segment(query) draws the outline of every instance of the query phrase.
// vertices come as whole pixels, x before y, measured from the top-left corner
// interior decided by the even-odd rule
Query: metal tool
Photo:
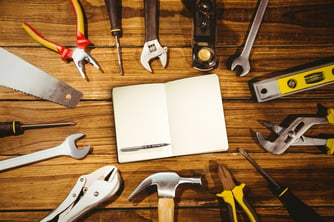
[[[235,70],[238,66],[242,69],[241,72],[237,72],[240,77],[247,75],[250,71],[250,66],[249,57],[254,43],[258,32],[262,22],[263,17],[267,7],[269,0],[260,0],[258,8],[255,15],[254,19],[247,37],[246,42],[242,51],[240,55],[232,61],[231,68],[231,70]]]
[[[224,165],[220,164],[218,168],[218,174],[221,181],[223,185],[224,191],[215,195],[222,198],[228,205],[230,219],[229,221],[233,222],[237,222],[238,221],[237,217],[235,199],[245,212],[251,222],[254,222],[259,221],[255,212],[248,203],[244,197],[244,192],[243,190],[245,186],[245,184],[243,183],[239,185],[236,185],[230,172]]]
[[[80,100],[83,94],[75,89],[45,72],[32,65],[24,60],[18,57],[2,48],[0,48],[0,68],[2,73],[0,76],[0,85],[26,93],[34,96],[54,102],[71,108],[75,108],[77,104]]]
[[[150,61],[155,58],[159,57],[161,64],[164,68],[167,66],[167,47],[162,47],[158,40],[158,18],[157,14],[158,0],[144,0],[145,18],[145,41],[141,55],[140,61],[142,65],[147,71],[152,72],[151,66],[150,65]]]
[[[87,212],[101,203],[112,197],[119,190],[121,183],[121,178],[117,168],[114,166],[105,166],[89,174],[80,176],[76,183],[68,195],[60,205],[50,214],[46,217],[41,220],[41,222],[56,221],[68,222],[73,221],[77,219]]]
[[[334,61],[328,63],[309,68],[287,73],[282,75],[258,81],[252,82],[251,87],[255,94],[258,102],[263,102],[271,100],[296,93],[320,87],[329,84],[334,83]]]
[[[73,134],[67,137],[63,143],[55,147],[43,150],[28,154],[0,161],[0,171],[2,171],[33,163],[52,158],[60,156],[70,156],[76,159],[81,159],[85,157],[89,152],[91,148],[90,146],[87,146],[82,149],[78,149],[76,146],[75,141],[80,138],[84,136],[84,134],[79,133]]]
[[[46,39],[35,30],[31,26],[26,23],[22,23],[22,28],[37,42],[43,46],[48,48],[60,54],[62,59],[66,61],[67,60],[73,60],[75,65],[82,77],[88,81],[85,73],[84,66],[85,63],[89,63],[102,72],[104,72],[92,56],[86,51],[86,47],[91,43],[85,36],[85,29],[84,18],[82,10],[80,4],[77,0],[70,0],[71,4],[76,16],[76,35],[77,47],[73,50],[70,49],[53,42]]]
[[[158,208],[158,212],[159,222],[169,222],[174,220],[174,201],[175,193],[176,189],[179,185],[184,183],[197,184],[202,185],[201,176],[196,176],[188,178],[184,177],[180,177],[177,173],[173,172],[162,172],[156,173],[151,175],[142,181],[132,193],[128,198],[130,201],[133,197],[146,188],[152,185],[156,185],[159,199]]]
[[[279,199],[287,209],[289,213],[294,220],[298,222],[314,221],[320,222],[324,221],[312,208],[308,206],[295,196],[287,186],[278,183],[270,176],[249,156],[247,152],[240,148],[239,151],[257,170],[264,178],[267,182],[272,193],[279,198]]]
[[[57,123],[53,123],[33,124],[28,124],[23,125],[20,121],[12,121],[10,122],[0,122],[0,137],[3,137],[15,135],[19,135],[23,134],[25,130],[36,129],[42,128],[57,127],[75,125],[76,123],[71,122]]]
[[[193,15],[193,23],[194,29],[192,44],[192,64],[193,68],[202,71],[208,71],[213,69],[217,67],[218,63],[216,57],[216,7],[215,0],[199,0],[194,2],[195,5]]]
[[[122,37],[121,20],[121,15],[122,9],[121,4],[121,0],[105,0],[105,2],[107,9],[110,21],[111,27],[111,33],[115,38],[116,47],[117,51],[118,62],[119,68],[119,72],[122,76],[123,74],[123,70],[121,56],[119,38]]]
[[[325,124],[334,124],[334,109],[328,109],[328,115],[325,117],[297,117],[288,127],[284,128],[276,127],[277,126],[272,127],[275,133],[280,129],[282,129],[278,132],[278,136],[273,142],[266,140],[260,132],[256,132],[257,137],[259,142],[264,149],[271,153],[276,154],[281,154],[285,151],[292,145],[325,145],[328,149],[328,154],[334,154],[334,139],[329,139],[325,141],[324,139],[315,139],[303,136],[303,135],[310,127],[314,125]]]
[[[334,154],[334,138],[326,139],[322,138],[310,137],[302,135],[294,141],[291,145],[292,146],[325,146],[327,149],[327,154]],[[263,121],[262,123],[271,130],[278,135],[280,135],[287,129],[284,127],[282,127],[269,121]]]

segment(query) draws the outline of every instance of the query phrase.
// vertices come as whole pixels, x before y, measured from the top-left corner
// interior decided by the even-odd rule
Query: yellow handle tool
[[[223,191],[215,196],[221,197],[224,201],[226,203],[229,205],[229,210],[231,213],[232,218],[230,218],[230,221],[236,222],[238,221],[237,218],[236,208],[234,198],[232,191],[226,190]]]
[[[86,48],[86,46],[90,44],[90,42],[85,36],[85,30],[84,19],[82,9],[80,4],[78,0],[71,0],[71,4],[76,15],[76,28],[77,44],[78,48],[82,48],[82,49]]]
[[[244,197],[243,188],[244,190],[245,184],[243,183],[238,186],[237,186],[232,190],[234,197],[237,201],[239,205],[240,205],[247,215],[251,222],[255,222],[257,221],[255,216],[254,216],[255,214],[252,209],[247,202]]]
[[[257,222],[258,220],[254,210],[253,210],[244,197],[244,193],[243,190],[245,186],[244,182],[239,185],[235,185],[235,183],[229,170],[221,164],[220,163],[218,170],[218,175],[223,185],[224,189],[224,191],[220,193],[216,194],[216,196],[223,198],[223,199],[228,205],[230,220],[231,221],[238,222],[237,217],[235,199],[245,212],[251,222]]]
[[[303,91],[312,89],[326,85],[334,82],[334,61],[328,63],[314,67],[289,73],[275,77],[270,78],[258,81],[254,81],[251,86],[256,96],[257,102],[263,102],[271,100],[288,95],[296,93]]]

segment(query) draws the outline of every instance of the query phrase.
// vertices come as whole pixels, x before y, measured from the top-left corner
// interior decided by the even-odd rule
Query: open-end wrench
[[[243,49],[240,55],[233,60],[231,66],[231,70],[235,70],[237,66],[240,66],[242,70],[241,72],[237,72],[240,77],[244,76],[248,74],[250,70],[250,64],[249,59],[250,53],[257,35],[259,29],[265,12],[268,4],[270,0],[260,0],[260,2],[255,16],[249,32]]]
[[[142,65],[147,71],[152,72],[152,70],[150,66],[150,60],[154,58],[159,57],[161,63],[164,68],[166,67],[167,63],[167,47],[162,47],[159,42],[158,39],[158,19],[157,12],[158,0],[144,0],[145,16],[145,41],[141,55],[141,56],[140,60]]]
[[[2,171],[13,168],[29,164],[52,158],[65,155],[70,156],[76,159],[81,159],[85,157],[89,152],[91,148],[90,146],[87,146],[82,149],[78,149],[76,146],[75,141],[80,138],[84,136],[84,134],[79,133],[73,134],[67,137],[63,143],[55,147],[39,151],[29,154],[21,156],[0,161],[0,171]]]

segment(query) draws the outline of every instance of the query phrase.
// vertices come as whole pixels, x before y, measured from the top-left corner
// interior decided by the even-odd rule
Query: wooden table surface
[[[153,192],[142,192],[136,202],[129,202],[127,197],[143,179],[151,174],[164,171],[174,171],[186,176],[201,174],[206,180],[204,187],[183,186],[177,190],[175,202],[175,221],[226,221],[226,207],[214,194],[223,190],[217,176],[217,163],[222,163],[229,168],[238,182],[247,184],[245,194],[248,201],[254,208],[261,221],[292,221],[286,209],[268,188],[266,182],[250,164],[238,152],[238,147],[245,149],[274,179],[290,187],[294,194],[315,210],[327,221],[334,221],[334,168],[333,157],[324,153],[323,149],[314,146],[300,147],[290,147],[283,155],[273,155],[262,149],[251,130],[262,132],[267,137],[270,133],[258,120],[268,120],[279,124],[291,116],[302,115],[316,115],[319,104],[327,108],[334,107],[334,84],[264,103],[258,103],[252,98],[248,83],[255,78],[268,76],[272,73],[309,63],[330,58],[334,53],[334,0],[295,0],[291,1],[275,0],[270,2],[251,54],[251,73],[241,78],[226,67],[226,61],[242,49],[257,5],[258,0],[231,0],[217,1],[217,52],[219,59],[219,67],[211,72],[219,75],[230,149],[226,152],[179,157],[125,164],[118,164],[117,159],[112,97],[112,88],[127,85],[162,82],[207,74],[194,70],[191,66],[192,15],[189,9],[189,1],[160,0],[159,38],[161,45],[168,47],[168,65],[164,70],[157,59],[151,63],[154,73],[149,73],[142,68],[139,60],[144,40],[144,18],[143,1],[122,0],[122,17],[123,36],[120,40],[125,76],[119,76],[114,39],[109,32],[110,26],[104,0],[80,0],[85,13],[88,37],[93,44],[91,54],[105,70],[103,74],[88,63],[85,69],[90,81],[83,81],[72,62],[68,64],[62,61],[57,54],[41,46],[29,37],[21,27],[22,22],[28,22],[45,37],[65,46],[75,47],[75,16],[68,0],[0,1],[0,46],[81,91],[84,95],[77,107],[72,109],[6,88],[0,87],[0,121],[18,120],[25,124],[70,121],[77,122],[76,126],[25,131],[25,135],[1,138],[0,155],[1,160],[55,146],[61,143],[68,135],[80,132],[87,136],[77,142],[78,146],[92,145],[94,151],[81,161],[66,157],[59,157],[0,173],[0,221],[37,221],[45,217],[63,201],[80,175],[87,174],[107,165],[115,165],[120,170],[124,185],[117,195],[82,217],[82,221],[157,221],[157,195]],[[307,135],[317,136],[321,133],[334,138],[334,127],[329,125],[317,125],[308,130]],[[249,221],[243,211],[238,206],[238,217],[240,221]]]

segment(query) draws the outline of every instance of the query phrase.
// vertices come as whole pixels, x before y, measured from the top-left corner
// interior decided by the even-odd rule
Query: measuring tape
[[[270,78],[263,80],[255,82],[252,85],[254,91],[258,102],[263,102],[271,100],[288,95],[303,91],[312,89],[326,85],[334,82],[334,62],[330,62],[323,65],[291,73],[286,74],[276,77]]]

